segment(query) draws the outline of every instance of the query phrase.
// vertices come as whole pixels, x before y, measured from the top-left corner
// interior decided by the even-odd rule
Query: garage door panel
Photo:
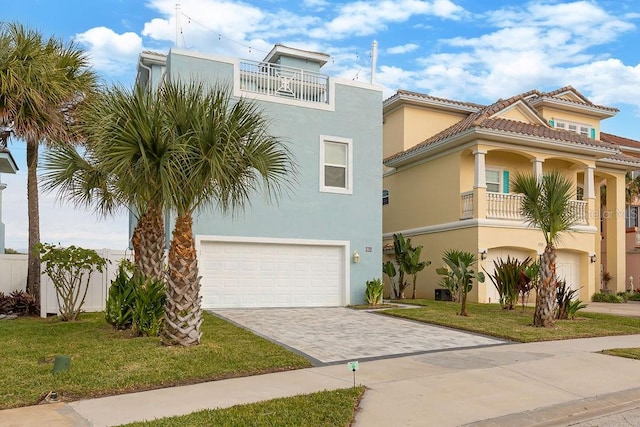
[[[341,305],[344,292],[344,246],[282,244],[210,241],[200,241],[200,267],[203,277],[202,284],[203,308],[240,307],[333,306]]]

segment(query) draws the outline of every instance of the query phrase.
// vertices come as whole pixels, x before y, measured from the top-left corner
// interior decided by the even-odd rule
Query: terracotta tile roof
[[[617,146],[626,147],[640,148],[640,141],[635,140],[603,132],[600,133],[600,138],[602,141],[617,145]]]
[[[570,85],[555,90],[550,92],[543,92],[533,91],[537,96],[530,98],[531,102],[534,102],[539,99],[550,98],[555,98],[563,102],[572,103],[578,105],[587,105],[596,108],[611,112],[618,112],[620,109],[594,104],[577,90]],[[579,98],[582,102],[564,98],[560,98],[556,96],[567,92],[571,92]]]
[[[603,160],[614,160],[618,162],[623,162],[638,165],[636,166],[640,167],[640,158],[622,153],[618,153],[608,157]]]
[[[421,93],[404,90],[400,89],[398,92],[387,100],[393,99],[392,98],[397,95],[405,95],[412,96],[428,100],[444,103],[477,109],[485,108],[485,105],[467,102],[458,101],[444,98],[436,97],[429,95]]]
[[[533,108],[529,105],[526,99],[538,91],[529,91],[504,100],[499,100],[495,103],[485,107],[477,112],[471,114],[461,121],[405,151],[393,155],[384,159],[385,163],[405,156],[432,144],[436,143],[473,128],[482,128],[503,131],[521,135],[535,136],[570,143],[593,147],[613,148],[612,144],[592,139],[570,131],[552,128],[544,125],[531,124],[514,120],[491,117],[495,114],[516,103],[521,101],[530,109],[531,113],[540,118],[542,122],[546,123],[545,119]]]

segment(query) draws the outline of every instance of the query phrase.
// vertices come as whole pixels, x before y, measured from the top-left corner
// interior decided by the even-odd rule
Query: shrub
[[[631,293],[627,296],[627,300],[630,301],[640,301],[640,293],[636,292],[632,293]]]
[[[115,279],[111,282],[105,307],[105,317],[106,321],[117,329],[127,329],[131,327],[133,322],[133,308],[135,297],[133,283],[131,279],[131,275],[127,273],[127,269],[125,264],[121,263],[119,267],[119,272]]]
[[[31,295],[23,291],[15,291],[8,295],[6,295],[0,291],[0,314],[5,314],[25,315],[36,314],[38,311],[35,298]]]
[[[134,291],[134,301],[132,315],[132,327],[133,331],[140,335],[149,336],[158,336],[161,329],[164,316],[164,307],[166,300],[166,291],[165,282],[161,280],[154,281],[149,278],[142,276],[134,276],[132,279]]]
[[[487,274],[498,292],[499,296],[499,301],[502,308],[512,310],[517,303],[519,296],[522,295],[523,305],[530,292],[531,288],[530,284],[532,280],[526,275],[527,269],[532,263],[532,259],[528,257],[521,262],[516,258],[511,258],[509,255],[506,260],[500,259],[494,261],[494,274]]]
[[[618,303],[622,303],[623,301],[618,296],[613,294],[595,293],[592,297],[592,302]]]
[[[570,315],[569,310],[574,299],[575,294],[580,290],[578,289],[572,289],[568,288],[565,280],[558,280],[556,284],[556,290],[557,304],[555,316],[556,319],[568,319]],[[575,311],[579,310],[576,307]],[[574,315],[575,318],[575,312]]]
[[[583,303],[581,300],[577,299],[569,302],[567,306],[567,318],[571,319],[575,319],[575,316],[578,311],[583,309],[587,307],[587,304]]]
[[[380,278],[375,278],[366,282],[365,302],[370,305],[376,305],[382,303],[383,295],[383,290],[384,286]]]
[[[61,247],[45,243],[36,245],[36,250],[40,253],[44,272],[48,275],[54,284],[59,310],[59,317],[64,321],[76,320],[81,311],[84,304],[91,276],[94,270],[102,272],[107,261],[98,255],[96,251],[75,246]]]

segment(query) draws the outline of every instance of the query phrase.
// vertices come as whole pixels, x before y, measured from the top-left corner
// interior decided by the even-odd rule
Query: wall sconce
[[[487,257],[487,249],[479,249],[480,258],[481,260],[485,260]]]
[[[359,253],[355,250],[353,252],[353,262],[355,263],[359,263],[360,261],[360,257]]]
[[[597,257],[595,253],[590,253],[590,261],[591,263],[595,263],[597,261]]]

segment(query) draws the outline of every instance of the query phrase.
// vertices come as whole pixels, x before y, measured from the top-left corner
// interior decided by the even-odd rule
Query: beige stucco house
[[[400,90],[383,103],[384,178],[383,183],[383,243],[388,247],[394,233],[402,233],[424,247],[423,253],[433,264],[418,276],[418,297],[434,298],[440,280],[435,271],[445,250],[453,248],[478,253],[480,267],[491,271],[495,259],[509,255],[521,258],[536,257],[545,249],[542,232],[524,222],[519,212],[520,196],[510,191],[510,178],[517,172],[531,172],[537,175],[558,169],[575,184],[575,198],[570,205],[579,221],[558,245],[557,273],[573,288],[580,288],[580,299],[586,301],[601,288],[601,271],[609,271],[613,278],[608,285],[611,290],[625,290],[626,281],[625,172],[640,168],[640,159],[624,154],[618,146],[601,139],[600,122],[617,114],[617,109],[594,104],[571,86],[546,93],[533,90],[487,106],[433,97],[428,95]],[[472,288],[470,300],[482,302],[497,302],[499,296],[489,280]],[[600,186],[606,187],[606,205],[601,209]],[[606,242],[602,242],[601,227],[606,227]],[[606,253],[606,259],[602,259],[601,246]]]

